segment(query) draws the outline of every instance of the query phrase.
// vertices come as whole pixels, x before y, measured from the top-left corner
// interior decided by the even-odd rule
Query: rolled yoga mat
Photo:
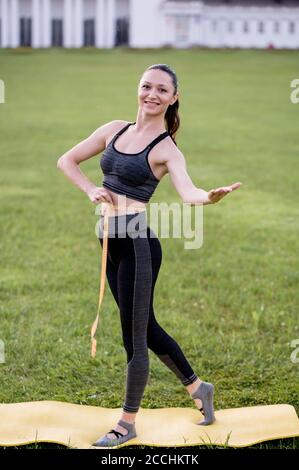
[[[114,449],[134,445],[144,445],[162,447],[183,447],[210,444],[232,447],[245,447],[261,442],[275,439],[299,436],[299,421],[294,407],[288,404],[266,405],[226,409],[215,411],[216,421],[210,426],[201,426],[197,424],[204,418],[198,409],[177,407],[169,408],[150,409],[140,408],[136,418],[136,426],[137,436]],[[35,401],[29,402],[6,404],[0,404],[0,446],[14,446],[38,442],[58,443],[69,447],[84,449],[92,448],[92,443],[115,426],[121,415],[122,408],[113,409],[96,406],[82,405],[56,401]]]

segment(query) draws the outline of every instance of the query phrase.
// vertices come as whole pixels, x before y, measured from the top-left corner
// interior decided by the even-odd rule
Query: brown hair
[[[178,98],[173,105],[169,105],[165,115],[166,124],[167,130],[176,145],[175,137],[180,125],[180,119],[178,111],[179,107],[179,102]],[[156,64],[149,66],[146,70],[158,69],[163,71],[169,74],[171,78],[174,89],[174,94],[177,92],[178,82],[176,74],[174,70],[170,68],[167,64]]]

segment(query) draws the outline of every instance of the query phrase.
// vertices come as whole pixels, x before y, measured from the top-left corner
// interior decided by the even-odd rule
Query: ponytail
[[[167,126],[167,130],[175,144],[177,145],[175,139],[175,137],[180,125],[180,118],[178,113],[179,103],[178,98],[175,103],[173,105],[169,105],[165,115],[165,118]]]

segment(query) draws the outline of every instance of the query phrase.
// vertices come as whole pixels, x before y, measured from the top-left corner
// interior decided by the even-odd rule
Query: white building
[[[167,46],[180,48],[196,46],[213,47],[265,48],[269,47],[299,49],[299,0],[274,0],[270,1],[230,0],[217,1],[189,0],[0,0],[0,48],[30,46],[35,48],[52,47],[76,47],[93,46],[99,48],[109,48],[122,45],[137,48],[153,48]]]

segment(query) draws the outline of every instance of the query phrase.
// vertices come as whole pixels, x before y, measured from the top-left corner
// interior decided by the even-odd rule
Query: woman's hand
[[[113,201],[109,193],[105,188],[101,187],[93,187],[95,188],[91,188],[87,193],[88,198],[89,196],[90,201],[96,204],[103,202],[113,203]]]
[[[222,187],[215,189],[210,190],[208,193],[208,197],[209,203],[215,203],[222,199],[223,197],[234,190],[238,189],[241,185],[242,184],[240,181],[229,186]]]

